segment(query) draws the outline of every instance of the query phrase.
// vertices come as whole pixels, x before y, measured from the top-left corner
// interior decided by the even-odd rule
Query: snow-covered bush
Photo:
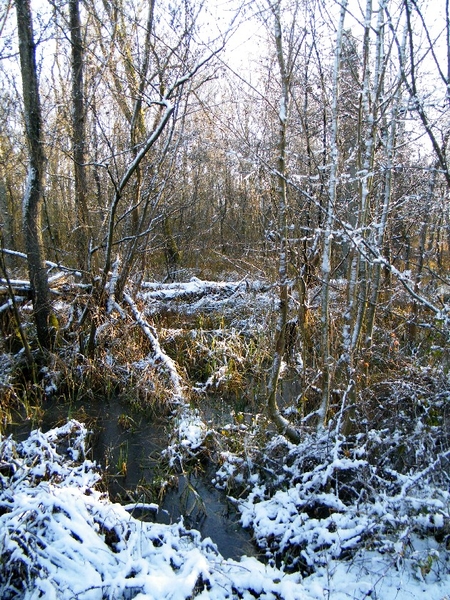
[[[359,430],[347,438],[331,427],[321,435],[305,432],[303,441],[298,445],[289,444],[284,437],[272,435],[264,450],[256,451],[243,462],[241,453],[223,452],[215,483],[233,494],[233,487],[241,497],[237,501],[243,525],[252,529],[257,543],[273,563],[309,575],[328,564],[331,559],[353,559],[360,549],[369,548],[385,553],[398,553],[401,546],[402,557],[415,561],[418,553],[408,542],[413,536],[433,538],[445,548],[450,543],[450,432],[448,427],[449,395],[438,376],[431,377],[429,372],[416,371],[406,380],[386,382],[362,398],[355,412]],[[419,570],[426,571],[430,562],[437,565],[439,559],[427,556],[418,560]],[[251,459],[252,469],[244,468]],[[250,491],[242,498],[244,488]]]
[[[95,464],[85,458],[86,429],[75,420],[45,434],[34,430],[26,441],[17,444],[11,437],[1,440],[0,488],[0,597],[4,600],[35,600],[42,597],[48,600],[93,600],[114,599],[165,600],[253,598],[272,600],[279,598],[298,598],[302,591],[298,576],[288,576],[251,558],[244,557],[240,563],[223,559],[210,539],[202,540],[198,531],[187,531],[181,521],[172,525],[139,522],[130,514],[137,505],[123,506],[110,503],[107,497],[95,488],[100,476]]]
[[[308,574],[327,564],[331,558],[350,558],[359,548],[367,546],[388,551],[406,531],[420,535],[433,535],[441,541],[446,537],[450,538],[450,496],[445,481],[448,472],[450,452],[441,453],[426,469],[408,474],[399,473],[387,466],[383,469],[371,462],[370,442],[378,433],[372,431],[355,451],[349,451],[342,442],[325,438],[317,441],[308,437],[300,446],[292,447],[285,459],[285,477],[276,484],[266,484],[253,488],[247,498],[239,503],[243,524],[253,529],[257,543],[266,551],[266,555],[276,561],[282,560],[288,569],[299,569]],[[436,485],[439,477],[442,485]]]
[[[197,411],[193,410],[189,406],[180,407],[179,413],[175,419],[175,424],[171,441],[167,449],[163,452],[163,456],[168,463],[168,468],[180,471],[184,471],[184,467],[190,463],[197,461],[208,455],[214,435],[214,431],[208,428]]]

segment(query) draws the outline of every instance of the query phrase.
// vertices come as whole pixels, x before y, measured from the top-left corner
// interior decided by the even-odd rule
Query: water
[[[105,471],[111,500],[126,503],[141,502],[146,503],[155,502],[155,494],[162,480],[167,480],[167,473],[162,466],[161,453],[167,446],[168,440],[167,420],[145,418],[141,415],[130,414],[129,408],[117,401],[103,403],[99,402],[72,404],[59,403],[47,406],[40,427],[44,431],[66,422],[68,418],[75,418],[83,422],[93,431],[92,442],[92,459],[99,463]],[[213,465],[208,464],[191,474],[173,474],[169,480],[169,484],[159,503],[159,510],[134,510],[132,514],[137,518],[168,524],[175,523],[181,516],[186,527],[198,529],[203,537],[212,539],[224,557],[238,560],[242,555],[257,556],[257,550],[252,542],[250,533],[239,525],[239,515],[224,493],[212,486]],[[32,427],[29,422],[9,428],[17,439],[25,439]]]
[[[93,446],[94,456],[109,472],[109,489],[112,500],[119,499],[126,502],[147,502],[151,500],[149,490],[157,477],[167,479],[167,473],[161,471],[161,452],[167,447],[168,433],[165,421],[149,420],[137,416],[130,424],[130,429],[126,430],[120,425],[120,416],[124,412],[117,403],[111,403],[104,408],[101,420],[103,422]],[[134,515],[144,519],[168,524],[176,522],[182,516],[186,527],[198,529],[204,537],[210,537],[224,557],[238,559],[243,555],[256,555],[256,549],[251,540],[251,535],[239,525],[237,512],[224,493],[216,489],[210,482],[213,475],[210,465],[205,465],[203,469],[190,474],[175,474],[170,478],[168,487],[159,505],[159,511],[135,511]]]

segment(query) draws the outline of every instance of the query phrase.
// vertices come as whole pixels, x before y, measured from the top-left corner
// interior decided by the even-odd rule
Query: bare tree
[[[287,220],[288,208],[286,173],[286,138],[288,119],[290,75],[295,57],[301,44],[301,37],[295,46],[289,47],[290,53],[287,63],[284,51],[280,10],[280,1],[271,6],[274,22],[274,34],[277,59],[281,87],[280,94],[278,119],[277,176],[278,223],[279,251],[278,267],[279,285],[279,300],[278,315],[275,334],[275,345],[270,377],[268,387],[268,404],[269,412],[278,429],[282,432],[293,442],[298,443],[301,436],[281,414],[276,399],[278,383],[282,361],[286,346],[286,328],[288,315],[289,289],[288,266],[288,224]],[[293,30],[295,26],[295,19],[292,26]]]
[[[114,277],[114,291],[111,286],[109,290],[119,300],[137,257],[147,252],[147,242],[156,224],[162,222],[164,210],[160,209],[169,176],[172,170],[185,112],[194,78],[224,46],[227,34],[213,44],[213,50],[201,49],[195,38],[196,21],[202,5],[194,6],[188,2],[170,9],[171,18],[164,24],[166,15],[162,8],[155,18],[158,3],[149,2],[144,26],[137,20],[128,18],[120,1],[113,3],[104,3],[105,13],[93,12],[98,29],[97,38],[107,68],[101,73],[102,83],[111,93],[112,100],[123,115],[115,115],[123,136],[116,144],[107,130],[102,134],[109,152],[109,158],[104,165],[110,179],[111,200],[107,209],[105,235],[95,249],[104,250],[105,260],[100,286],[101,294],[105,291],[113,263],[117,271]],[[103,13],[110,22],[111,38],[101,27]],[[154,32],[155,23],[167,28]]]
[[[28,176],[23,201],[23,220],[27,254],[29,275],[33,298],[34,315],[39,343],[43,348],[48,349],[51,345],[51,338],[49,324],[50,309],[48,280],[46,267],[44,263],[43,243],[41,229],[41,208],[43,196],[43,184],[45,161],[42,136],[42,119],[36,65],[36,49],[33,33],[32,17],[29,0],[16,0],[16,9],[24,107],[25,123],[29,152]]]
[[[378,207],[378,223],[373,235],[373,243],[382,253],[388,224],[388,219],[391,202],[395,163],[396,145],[398,133],[403,89],[401,85],[402,77],[402,68],[398,68],[398,74],[393,78],[393,95],[389,111],[384,118],[383,129],[384,129],[383,148],[385,167],[380,196],[380,201]],[[382,264],[377,261],[372,268],[371,285],[367,311],[366,324],[365,343],[367,348],[372,347],[376,313],[381,284]],[[402,57],[404,55],[406,40],[406,28],[405,28],[402,42],[399,47]],[[387,4],[386,0],[380,0],[379,6],[380,14],[384,16]]]
[[[416,0],[403,0],[403,5],[405,10],[408,41],[409,59],[409,68],[405,54],[399,49],[399,55],[403,81],[410,97],[410,107],[418,116],[429,139],[441,170],[448,186],[450,189],[450,170],[447,158],[447,146],[450,135],[448,126],[439,134],[439,129],[436,125],[441,120],[430,115],[424,100],[425,92],[419,88],[420,77],[418,72],[422,58],[417,55],[414,41],[415,31],[413,19],[415,14],[422,25],[428,44],[426,51],[430,53],[437,73],[444,86],[445,104],[445,112],[450,106],[450,46],[448,42],[450,34],[450,28],[448,2],[446,2],[446,22],[445,26],[446,42],[446,66],[442,68],[440,60],[434,49],[436,41],[432,39],[430,29]],[[400,41],[395,34],[390,13],[386,10],[391,28],[394,34],[397,45],[400,49]]]
[[[74,169],[76,215],[76,224],[77,232],[76,236],[78,267],[83,271],[87,269],[88,249],[88,223],[86,160],[86,110],[84,98],[84,80],[83,76],[84,62],[84,55],[79,5],[79,0],[69,0],[70,32],[71,43],[72,95],[72,138]]]
[[[326,423],[331,391],[331,380],[333,356],[330,352],[330,290],[331,268],[331,250],[335,213],[338,166],[338,107],[340,63],[344,24],[348,1],[344,0],[341,5],[340,16],[336,36],[332,91],[331,128],[330,144],[331,148],[331,158],[326,216],[323,237],[323,250],[321,268],[322,287],[321,300],[321,347],[322,369],[322,398],[319,410],[319,429],[323,429]]]

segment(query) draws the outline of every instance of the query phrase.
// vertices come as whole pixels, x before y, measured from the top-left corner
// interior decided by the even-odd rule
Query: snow
[[[107,496],[96,489],[101,475],[96,465],[86,458],[87,429],[74,419],[62,427],[47,432],[33,431],[27,440],[18,444],[10,437],[1,439],[0,502],[0,544],[2,559],[0,570],[0,597],[5,598],[82,600],[119,599],[162,600],[250,598],[296,600],[315,600],[329,598],[340,600],[371,598],[405,600],[425,597],[431,600],[446,600],[450,591],[449,553],[432,538],[418,536],[406,530],[390,548],[385,547],[383,552],[361,547],[350,560],[339,560],[332,556],[366,531],[368,516],[345,513],[333,494],[321,498],[322,503],[328,499],[334,511],[325,519],[313,519],[297,510],[303,492],[301,484],[285,490],[278,490],[270,500],[264,500],[265,489],[257,485],[241,507],[244,522],[252,523],[258,536],[281,536],[281,544],[308,538],[305,559],[314,560],[310,545],[323,546],[323,559],[309,575],[302,578],[299,572],[289,573],[269,560],[267,564],[252,557],[243,556],[240,561],[224,559],[210,539],[202,539],[198,531],[185,529],[182,521],[169,525],[141,522],[130,515],[134,505],[121,506],[110,502]],[[196,414],[186,413],[186,423],[181,416],[178,428],[180,439],[193,449],[205,441],[206,432]],[[334,461],[334,469],[348,469],[345,461]],[[377,510],[384,512],[381,501]],[[440,507],[448,511],[448,503]]]
[[[184,599],[195,593],[198,598],[231,598],[234,593],[249,597],[250,590],[255,591],[263,598],[274,598],[278,590],[285,590],[285,597],[294,598],[299,584],[298,576],[286,575],[251,558],[244,557],[241,562],[223,559],[210,539],[201,540],[199,532],[186,530],[181,521],[172,525],[144,523],[130,516],[125,507],[109,502],[107,497],[93,488],[100,478],[95,465],[84,457],[81,451],[87,432],[79,422],[71,421],[65,426],[45,434],[35,430],[25,442],[17,444],[10,438],[2,441],[3,464],[9,461],[15,472],[8,477],[1,475],[1,494],[0,541],[2,557],[0,593],[2,598],[93,599],[101,598]]]
[[[251,281],[246,280],[221,282],[201,280],[193,276],[188,282],[163,284],[155,282],[143,282],[140,297],[145,303],[145,314],[150,315],[156,314],[162,310],[186,315],[216,312],[220,312],[225,316],[231,316],[237,329],[248,328],[250,321],[252,327],[257,330],[265,325],[261,322],[268,310],[272,310],[277,300],[273,287],[266,282],[257,280]],[[248,313],[248,318],[243,321],[241,316]]]
[[[161,600],[255,598],[271,600],[362,600],[366,598],[382,600],[450,600],[450,495],[448,475],[450,452],[426,419],[410,419],[404,406],[413,389],[411,383],[396,384],[392,397],[397,399],[396,424],[383,420],[375,430],[361,431],[348,447],[344,438],[327,430],[322,437],[306,435],[299,445],[291,445],[281,435],[272,436],[259,454],[254,454],[257,414],[250,424],[233,422],[222,427],[223,437],[238,440],[244,450],[234,453],[224,442],[213,484],[221,490],[245,490],[234,499],[243,526],[250,528],[263,556],[261,560],[243,555],[239,561],[223,558],[213,541],[186,527],[182,520],[170,525],[143,522],[132,516],[135,508],[159,511],[158,504],[115,504],[100,489],[101,474],[96,464],[86,458],[89,432],[76,420],[46,433],[34,430],[26,441],[17,444],[12,437],[0,439],[0,598],[33,600],[38,598],[91,600],[132,598]],[[171,440],[163,455],[172,466],[183,466],[220,440],[220,434],[205,423],[200,412],[185,403],[183,381],[174,363],[161,347],[156,330],[146,318],[163,303],[179,311],[228,310],[242,319],[249,296],[259,293],[244,327],[266,326],[260,315],[277,300],[272,288],[261,282],[203,282],[195,278],[186,284],[145,284],[145,308],[141,311],[130,297],[125,298],[136,320],[151,343],[151,353],[142,359],[141,370],[156,366],[167,373],[168,394],[178,401]],[[226,375],[226,368],[221,366],[206,384],[198,384],[198,389],[216,388]],[[3,355],[1,386],[9,386],[9,359]],[[400,470],[394,456],[401,453],[406,465],[410,445],[410,467]],[[427,400],[419,404],[424,413],[434,405]],[[221,331],[214,331],[217,345],[221,343]],[[276,465],[271,456],[285,455]],[[448,402],[448,396],[442,391],[441,401]],[[53,382],[48,372],[49,389]]]

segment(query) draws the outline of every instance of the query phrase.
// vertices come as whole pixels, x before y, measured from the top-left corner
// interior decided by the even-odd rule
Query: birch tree
[[[356,160],[356,175],[358,179],[358,202],[354,221],[351,225],[358,235],[369,239],[374,229],[379,242],[379,223],[373,227],[371,216],[376,214],[374,184],[375,177],[376,147],[388,99],[385,94],[384,83],[386,64],[384,25],[384,8],[385,0],[379,0],[376,25],[372,26],[373,16],[372,0],[367,0],[364,21],[364,32],[362,46],[362,82],[359,97]],[[356,375],[354,361],[354,356],[359,344],[365,320],[368,296],[372,282],[370,280],[370,265],[356,245],[350,239],[350,246],[347,288],[347,305],[344,312],[344,318],[341,362],[346,366],[347,376],[346,400],[352,404],[356,402]],[[371,47],[375,47],[375,55],[372,59]],[[372,45],[372,31],[376,37]],[[387,127],[396,125],[390,123]]]
[[[383,151],[385,166],[379,205],[377,209],[378,221],[373,236],[373,242],[376,248],[383,252],[391,201],[396,152],[396,146],[403,94],[402,85],[402,69],[400,65],[389,86],[394,90],[389,111],[384,118],[384,126]],[[365,344],[366,348],[371,348],[373,341],[373,335],[381,283],[382,265],[379,261],[372,266],[371,284],[366,323]],[[403,64],[406,41],[406,28],[404,28],[403,40],[398,49],[401,54],[398,64]],[[386,17],[387,0],[381,0],[379,4],[380,15]]]

